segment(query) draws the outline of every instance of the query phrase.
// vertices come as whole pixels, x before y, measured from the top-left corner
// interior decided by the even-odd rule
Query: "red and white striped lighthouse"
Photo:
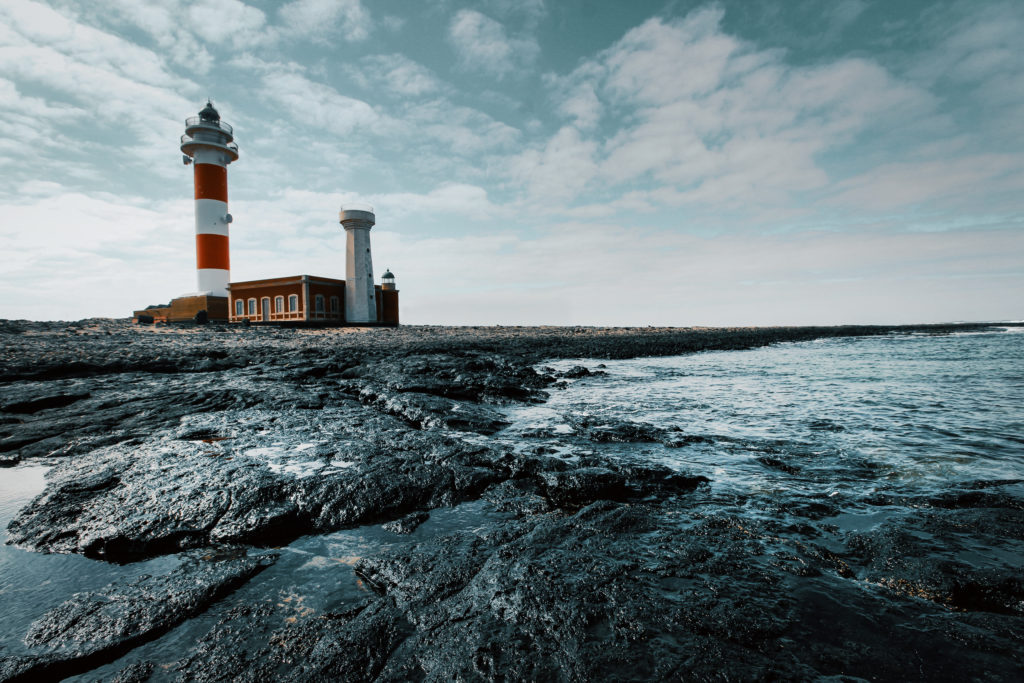
[[[233,128],[222,120],[210,101],[197,115],[186,119],[186,133],[180,138],[184,164],[194,163],[195,220],[198,293],[221,297],[228,297],[229,269],[229,228],[232,218],[228,211],[227,166],[238,158],[238,147],[233,141]]]

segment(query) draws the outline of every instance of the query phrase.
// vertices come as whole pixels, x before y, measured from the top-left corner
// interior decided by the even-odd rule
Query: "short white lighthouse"
[[[349,204],[341,207],[339,219],[346,232],[345,318],[347,322],[377,322],[376,296],[374,284],[369,232],[375,223],[375,215],[372,207],[360,204]]]
[[[220,115],[209,100],[198,115],[186,119],[186,133],[181,136],[181,148],[185,165],[194,162],[195,220],[198,293],[220,297],[228,297],[229,271],[229,224],[233,221],[228,211],[227,166],[238,158],[238,147],[233,141],[233,131],[230,125],[220,120]]]

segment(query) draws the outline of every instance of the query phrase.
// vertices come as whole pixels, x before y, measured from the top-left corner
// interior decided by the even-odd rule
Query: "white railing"
[[[376,214],[373,206],[364,202],[351,202],[343,204],[340,208],[340,212],[351,211],[361,211]]]
[[[222,121],[217,121],[205,120],[198,116],[193,116],[185,119],[186,127],[203,126],[221,129],[231,135],[233,135],[233,127]]]

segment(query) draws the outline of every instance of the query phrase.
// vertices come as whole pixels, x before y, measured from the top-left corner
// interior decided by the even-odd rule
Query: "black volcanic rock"
[[[364,384],[359,389],[358,397],[364,403],[372,406],[384,412],[401,418],[415,427],[428,429],[437,427],[454,430],[491,434],[503,428],[509,424],[499,412],[481,405],[418,392],[395,392],[380,384]]]
[[[418,527],[429,518],[429,513],[425,512],[417,512],[405,516],[399,519],[383,524],[382,528],[388,531],[399,534],[410,534]]]
[[[478,495],[489,485],[510,475],[499,453],[436,433],[411,429],[403,423],[344,398],[333,407],[318,411],[282,410],[271,414],[259,411],[223,411],[191,420],[180,429],[158,432],[153,440],[140,444],[110,446],[64,461],[51,472],[48,489],[19,513],[9,526],[12,542],[35,550],[74,552],[115,561],[127,561],[217,543],[248,543],[263,545],[285,542],[304,534],[393,519],[411,511],[451,504]],[[289,437],[287,446],[259,433],[268,424]]]
[[[648,450],[725,442],[725,437],[693,435],[638,422],[579,418],[571,434],[535,432],[511,436],[560,441],[500,446],[488,436],[507,425],[500,405],[541,400],[559,373],[531,368],[546,358],[613,358],[753,347],[783,341],[890,332],[890,327],[725,329],[475,328],[428,327],[351,331],[205,325],[139,326],[97,320],[72,323],[0,323],[0,464],[56,456],[46,489],[10,522],[11,539],[24,548],[125,562],[196,548],[195,570],[138,581],[124,581],[73,599],[35,622],[27,651],[0,655],[0,679],[53,677],[64,671],[84,671],[177,623],[164,602],[186,616],[211,604],[234,580],[226,568],[222,585],[201,556],[231,548],[283,544],[305,535],[385,523],[356,536],[388,539],[352,566],[330,561],[306,585],[332,597],[323,612],[300,613],[268,594],[247,603],[257,584],[184,627],[199,630],[173,654],[134,653],[101,674],[125,680],[558,680],[949,679],[1015,680],[1024,666],[1020,568],[997,557],[978,567],[967,561],[975,541],[1017,557],[1024,542],[1024,506],[1018,481],[984,482],[913,498],[890,490],[858,499],[838,482],[832,493],[796,486],[784,501],[706,485],[707,479],[628,458],[604,457],[608,443],[652,444]],[[813,461],[770,451],[741,454],[723,446],[721,465],[726,470],[741,457],[763,464],[765,474],[796,482],[813,475]],[[841,530],[840,513],[866,507],[891,516],[865,529]],[[438,508],[481,499],[449,514]],[[597,374],[570,368],[571,379]],[[464,519],[453,532],[442,519]]]
[[[64,677],[86,671],[164,633],[176,625],[193,616],[273,563],[275,555],[245,557],[244,551],[240,554],[215,556],[194,554],[167,575],[142,577],[127,583],[114,582],[97,591],[78,594],[43,615],[33,623],[24,640],[28,648],[39,652],[33,656],[19,656],[6,661],[0,659],[0,680],[14,682]]]

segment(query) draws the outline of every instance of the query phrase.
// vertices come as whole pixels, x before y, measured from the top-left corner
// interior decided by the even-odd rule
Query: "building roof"
[[[329,284],[336,285],[344,285],[345,281],[337,279],[311,275],[296,275],[292,276],[246,281],[230,282],[228,286],[229,290],[236,291],[242,289],[246,289],[294,284],[300,284],[305,280],[311,283]]]
[[[208,100],[206,105],[199,113],[200,119],[204,121],[211,121],[220,122],[220,116],[218,112],[213,106],[211,101]]]

